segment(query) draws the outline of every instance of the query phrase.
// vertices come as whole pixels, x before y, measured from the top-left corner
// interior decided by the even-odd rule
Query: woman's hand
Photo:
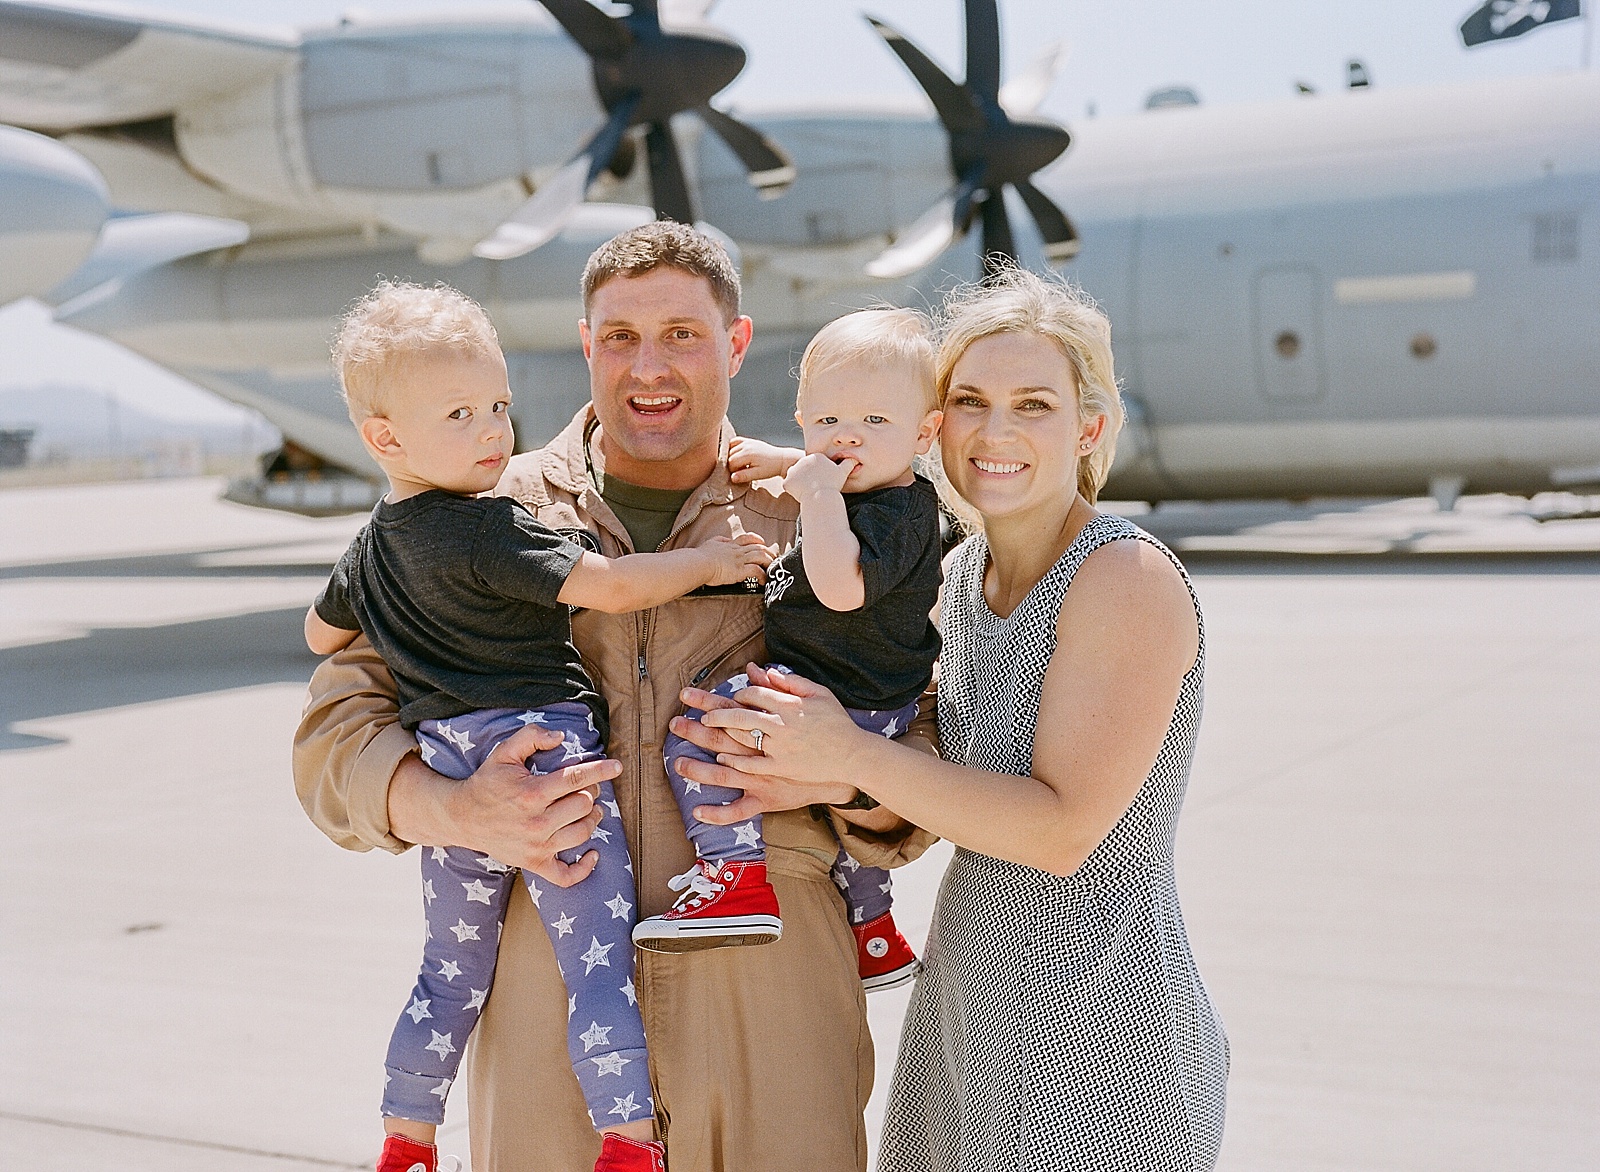
[[[746,797],[726,807],[704,807],[696,814],[709,823],[726,824],[765,811],[847,802],[855,796],[856,786],[839,778],[851,776],[846,750],[858,739],[868,740],[826,688],[796,675],[766,672],[752,664],[747,669],[752,685],[737,694],[736,702],[694,688],[683,691],[684,703],[705,713],[699,722],[680,718],[672,723],[674,732],[717,756],[717,764],[684,760],[681,767],[691,780],[746,790]],[[761,751],[757,754],[752,733],[762,733]]]
[[[711,825],[730,825],[758,814],[802,808],[811,804],[849,801],[855,794],[855,787],[844,784],[822,787],[798,784],[785,777],[742,772],[728,765],[686,757],[679,760],[679,768],[684,777],[699,783],[744,790],[744,796],[729,804],[696,807],[695,817]],[[671,721],[671,731],[721,759],[743,756],[759,759],[748,732],[727,730],[682,716]],[[713,711],[747,711],[735,700],[690,687],[682,692],[684,703],[709,715]],[[754,687],[771,687],[794,677],[768,672],[752,664],[746,670]]]

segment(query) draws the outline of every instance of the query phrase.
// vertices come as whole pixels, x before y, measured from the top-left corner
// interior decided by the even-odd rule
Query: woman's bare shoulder
[[[1170,648],[1172,653],[1192,660],[1198,649],[1198,628],[1193,601],[1184,578],[1169,556],[1149,541],[1131,537],[1106,543],[1090,554],[1077,571],[1063,601],[1059,628],[1063,635],[1072,630],[1080,639],[1097,632],[1113,643],[1135,630],[1145,646]]]

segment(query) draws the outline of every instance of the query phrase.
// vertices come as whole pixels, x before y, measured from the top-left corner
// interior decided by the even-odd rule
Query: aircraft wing
[[[245,29],[217,23],[146,17],[120,7],[87,9],[54,4],[0,2],[0,121],[50,133],[147,121],[170,115],[176,108],[281,68],[296,50],[300,38],[293,29]]]

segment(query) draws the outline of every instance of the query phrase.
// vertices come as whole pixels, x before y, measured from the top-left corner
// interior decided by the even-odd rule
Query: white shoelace
[[[668,885],[670,889],[681,893],[674,905],[673,911],[683,910],[686,906],[691,907],[711,898],[725,890],[724,885],[713,880],[706,873],[702,864],[698,862],[687,871],[668,880]]]

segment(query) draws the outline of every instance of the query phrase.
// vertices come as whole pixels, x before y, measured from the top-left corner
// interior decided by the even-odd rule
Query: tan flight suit
[[[785,930],[779,943],[674,956],[641,951],[638,980],[656,1100],[673,1172],[846,1172],[865,1169],[867,1148],[862,1116],[875,1070],[853,940],[840,894],[828,878],[836,847],[829,826],[802,809],[764,817],[770,872],[781,906]],[[654,610],[620,615],[583,611],[572,616],[574,642],[611,711],[610,754],[625,766],[614,784],[639,883],[639,916],[659,914],[672,904],[667,882],[694,860],[662,764],[667,721],[681,710],[677,692],[692,682],[709,686],[764,656],[760,596],[682,598]],[[523,886],[517,884],[507,914],[495,983],[467,1055],[473,1165],[476,1172],[590,1172],[599,1148],[568,1060],[565,993],[550,944]],[[391,677],[362,638],[317,669],[294,747],[295,786],[310,817],[333,841],[351,850],[408,848],[388,832],[387,790],[392,774],[416,742],[398,723]],[[608,557],[633,552],[630,537],[586,475],[584,430],[591,412],[587,406],[545,449],[515,457],[496,491],[514,497],[551,528],[587,527]],[[791,499],[730,482],[725,459],[683,508],[664,548],[684,547],[743,528],[782,548],[793,542],[797,509]],[[832,817],[859,859],[884,866],[916,857],[933,839],[919,831],[880,837]],[[723,452],[733,433],[724,423]],[[598,433],[590,448],[599,461]]]

